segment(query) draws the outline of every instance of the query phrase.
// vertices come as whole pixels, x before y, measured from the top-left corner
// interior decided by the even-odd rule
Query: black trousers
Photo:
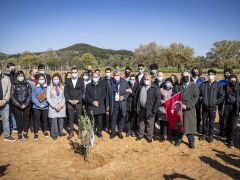
[[[94,122],[95,130],[99,133],[101,133],[103,128],[103,120],[104,114],[97,114],[99,115],[94,115]]]
[[[126,117],[126,132],[133,132],[137,133],[137,125],[136,112],[134,111],[128,111]]]
[[[225,133],[227,136],[227,140],[232,141],[235,134],[235,132],[237,125],[238,117],[236,115],[236,108],[234,106],[236,105],[225,105],[224,112],[224,119],[226,119],[226,124]]]
[[[196,112],[197,124],[197,130],[200,131],[201,127],[201,121],[202,117],[201,119],[202,111],[202,107],[201,103],[198,102],[195,107],[196,108]]]
[[[68,114],[69,122],[69,126],[70,132],[73,132],[74,126],[74,121],[77,115],[77,120],[78,118],[78,117],[82,115],[82,107],[81,103],[75,104],[77,105],[73,105],[69,103],[67,105]],[[78,125],[78,122],[77,123]]]
[[[13,111],[16,121],[17,126],[18,134],[22,134],[22,132],[23,130],[25,134],[26,133],[28,132],[29,124],[29,120],[30,106],[28,106],[28,107],[24,109],[20,109],[14,106],[13,107]]]
[[[120,102],[114,102],[113,108],[113,112],[114,112],[111,116],[111,133],[114,134],[116,133],[116,127],[118,127],[118,133],[122,133],[124,127],[125,121],[125,117],[127,116],[124,116],[120,107]]]
[[[209,137],[213,137],[214,126],[214,122],[216,117],[216,109],[218,108],[213,108],[207,109],[203,108],[202,112],[203,128],[202,134],[204,135],[208,135]]]
[[[219,119],[219,133],[223,135],[225,135],[226,121],[225,117],[224,119],[223,110],[223,104],[219,104],[221,105],[218,105]]]
[[[41,110],[39,109],[34,109],[34,133],[38,133],[38,131],[40,124],[40,123],[42,119],[43,126],[42,128],[43,132],[47,131],[48,127],[48,109]]]

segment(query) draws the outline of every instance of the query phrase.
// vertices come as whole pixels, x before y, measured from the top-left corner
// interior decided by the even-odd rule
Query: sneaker
[[[13,142],[17,141],[11,136],[7,136],[9,137],[5,137],[4,141]]]
[[[122,133],[119,133],[117,134],[120,139],[123,139],[123,137]]]
[[[191,149],[195,149],[195,147],[194,143],[189,143],[189,148]]]
[[[60,133],[59,136],[61,137],[66,136],[66,133],[62,132],[64,133]]]
[[[49,137],[49,135],[47,131],[45,131],[44,134],[45,137]]]
[[[23,139],[22,134],[18,134],[18,139],[19,141],[23,141]]]
[[[38,134],[36,134],[38,133],[34,134],[34,140],[37,141],[38,139]]]
[[[233,141],[229,141],[228,146],[229,148],[234,149],[234,142]]]
[[[207,138],[203,135],[199,137],[200,142],[201,141],[203,141]]]
[[[24,132],[23,137],[26,141],[27,140],[29,139],[29,136],[25,133]]]
[[[208,139],[208,143],[213,143],[213,137],[209,137]]]
[[[130,131],[126,133],[126,137],[128,137],[132,134],[131,133]]]
[[[147,142],[150,143],[154,142],[153,141],[152,139],[148,139],[147,137]]]
[[[182,142],[180,141],[175,141],[175,144],[173,144],[177,147],[180,146]]]
[[[103,138],[103,136],[101,132],[96,132],[96,136],[98,136],[98,138]]]
[[[117,136],[116,135],[115,133],[111,133],[110,135],[110,139],[113,139]]]
[[[134,131],[132,131],[131,134],[132,137],[136,137],[136,135]]]

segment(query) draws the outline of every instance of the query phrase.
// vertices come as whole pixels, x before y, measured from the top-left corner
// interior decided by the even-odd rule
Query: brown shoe
[[[15,142],[16,141],[12,136],[8,136],[7,138],[6,136],[4,140],[10,142]]]
[[[73,136],[74,138],[74,132],[70,132],[69,136],[67,138],[69,141]]]

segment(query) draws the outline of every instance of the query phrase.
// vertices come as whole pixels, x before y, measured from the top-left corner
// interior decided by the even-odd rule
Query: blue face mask
[[[133,85],[135,82],[135,80],[129,80],[130,85]]]

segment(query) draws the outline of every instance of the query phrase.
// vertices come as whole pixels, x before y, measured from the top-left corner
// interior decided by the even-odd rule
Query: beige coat
[[[7,102],[8,103],[10,99],[11,93],[11,83],[10,78],[4,75],[2,75],[1,81],[2,85],[3,95],[3,100],[6,100]]]

